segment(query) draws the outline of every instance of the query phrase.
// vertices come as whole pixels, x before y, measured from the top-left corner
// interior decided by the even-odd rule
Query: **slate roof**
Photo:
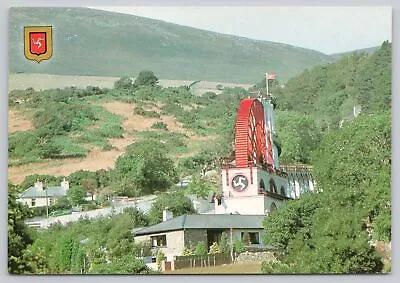
[[[17,197],[22,198],[45,198],[46,196],[46,191],[43,189],[37,188],[33,186],[31,186]],[[66,189],[60,186],[55,186],[57,187],[47,187],[47,196],[50,197],[57,197],[66,196]]]
[[[215,214],[201,214],[197,215],[183,215],[161,223],[147,227],[133,233],[137,236],[142,235],[153,234],[161,232],[172,231],[186,229],[227,229],[231,228],[238,229],[262,229],[263,227],[262,222],[266,215],[245,215]]]

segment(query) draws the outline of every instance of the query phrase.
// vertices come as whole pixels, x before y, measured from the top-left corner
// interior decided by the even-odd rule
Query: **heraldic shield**
[[[36,61],[39,63],[40,61],[49,59],[52,55],[53,51],[52,32],[52,26],[29,26],[24,28],[24,54],[27,59]]]

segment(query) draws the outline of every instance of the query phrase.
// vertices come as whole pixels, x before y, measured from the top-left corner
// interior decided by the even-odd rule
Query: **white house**
[[[57,198],[61,197],[66,196],[67,192],[69,188],[69,182],[64,178],[60,185],[61,186],[47,186],[49,187],[44,186],[42,181],[37,180],[34,185],[25,190],[24,192],[18,195],[17,201],[26,204],[30,207],[39,207],[50,206],[54,204]],[[89,192],[86,200],[91,200],[91,195]]]

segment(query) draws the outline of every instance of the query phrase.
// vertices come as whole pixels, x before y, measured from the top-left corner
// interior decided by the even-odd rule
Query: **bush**
[[[192,249],[185,247],[184,248],[182,251],[182,256],[189,256],[194,255],[194,251]]]
[[[136,106],[134,109],[134,113],[145,117],[154,118],[160,118],[160,114],[155,111],[149,110],[144,110],[143,107],[140,106]]]
[[[156,262],[157,264],[158,270],[161,270],[161,267],[162,261],[166,260],[164,259],[166,258],[164,253],[163,253],[161,249],[160,248],[157,252],[156,258]]]
[[[117,89],[127,90],[132,88],[133,87],[133,83],[132,79],[126,76],[125,76],[123,77],[122,77],[114,83],[114,88]]]
[[[243,244],[239,239],[235,238],[233,241],[233,249],[236,253],[240,253],[244,252],[245,248]]]
[[[221,253],[221,250],[217,242],[213,242],[213,243],[210,247],[209,254],[217,254]]]
[[[144,71],[141,71],[135,80],[135,84],[139,86],[154,86],[158,83],[158,79],[152,71],[146,70],[142,70]]]
[[[159,121],[155,123],[150,127],[153,129],[155,129],[168,130],[167,125],[164,123]]]
[[[229,251],[228,238],[228,236],[226,232],[224,232],[221,234],[221,238],[220,245],[221,253],[229,253],[230,249]]]
[[[194,254],[197,255],[201,256],[202,255],[206,255],[207,253],[206,245],[205,245],[204,241],[199,241],[196,246],[195,249]]]
[[[86,203],[81,205],[82,209],[82,211],[88,211],[97,209],[100,207],[95,203]]]

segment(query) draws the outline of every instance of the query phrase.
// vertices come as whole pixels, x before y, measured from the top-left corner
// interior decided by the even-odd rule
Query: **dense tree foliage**
[[[390,186],[391,128],[390,113],[386,111],[362,116],[323,137],[321,144],[313,155],[314,170],[319,192],[315,194],[304,195],[300,200],[290,202],[267,218],[264,224],[266,232],[265,243],[281,248],[285,251],[280,263],[264,265],[264,271],[270,273],[370,273],[382,271],[382,263],[369,241],[374,240],[382,240],[387,241],[391,239],[390,219],[391,215]]]
[[[145,70],[140,72],[135,80],[135,85],[142,86],[154,86],[158,83],[158,79],[153,72],[148,70]]]
[[[9,184],[8,187],[8,259],[8,272],[12,274],[22,274],[37,273],[39,274],[44,272],[46,268],[46,264],[43,255],[40,253],[33,253],[27,249],[29,245],[33,243],[34,240],[32,234],[24,222],[25,219],[32,216],[32,213],[27,206],[16,201],[18,191],[16,186]]]
[[[164,193],[158,196],[158,197],[152,205],[151,209],[148,215],[149,215],[150,223],[155,224],[162,222],[163,212],[164,209],[167,209],[172,212],[173,216],[176,217],[186,214],[194,214],[195,210],[191,201],[183,192],[173,191],[174,192]]]
[[[140,190],[140,194],[150,194],[156,191],[165,191],[178,181],[176,171],[172,160],[165,154],[164,145],[161,143],[154,141],[140,141],[128,146],[125,156],[119,157],[116,163],[116,167],[114,172],[114,180],[123,179],[129,179],[132,184],[131,188]],[[118,191],[123,190],[121,195],[136,195],[135,191],[130,192],[126,191],[126,182],[123,182]]]
[[[150,272],[142,260],[135,258],[141,256],[142,244],[138,244],[134,243],[131,231],[134,227],[142,227],[148,224],[148,219],[143,213],[134,208],[128,208],[121,214],[109,217],[92,220],[83,219],[77,222],[64,226],[56,224],[47,229],[36,233],[36,239],[29,251],[46,255],[47,269],[45,273],[52,274],[79,274],[83,273],[100,274],[146,274]]]
[[[279,109],[295,111],[308,114],[316,121],[318,127],[323,130],[339,127],[339,122],[344,118],[352,114],[354,106],[360,105],[363,113],[370,113],[371,111],[389,109],[391,105],[391,44],[385,41],[379,49],[369,56],[365,53],[354,53],[341,59],[337,62],[319,66],[305,71],[300,75],[290,79],[283,87],[277,87],[273,88],[273,92],[277,99],[277,104]]]
[[[282,153],[280,157],[281,163],[289,164],[292,163],[310,163],[310,153],[317,147],[320,140],[320,133],[317,128],[314,121],[310,115],[300,113],[292,111],[280,111],[278,110],[275,117],[278,136],[282,144]]]

